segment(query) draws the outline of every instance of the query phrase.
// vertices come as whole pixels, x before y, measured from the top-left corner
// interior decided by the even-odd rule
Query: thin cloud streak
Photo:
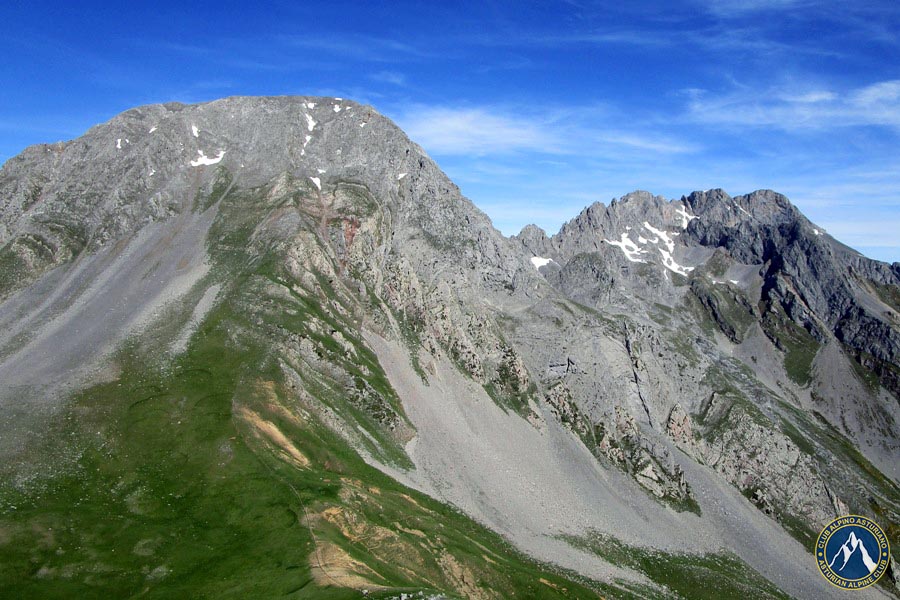
[[[399,115],[397,119],[402,128],[428,151],[440,156],[503,154],[521,152],[555,155],[616,153],[624,157],[637,153],[659,155],[696,153],[701,149],[699,145],[672,138],[656,130],[644,131],[637,129],[627,131],[616,128],[614,115],[593,107],[549,107],[540,112],[477,106],[462,108],[420,105]]]
[[[437,107],[420,107],[403,116],[402,120],[406,133],[429,151],[437,154],[462,155],[482,155],[494,152],[502,153],[526,150],[533,151],[551,151],[557,147],[558,141],[554,136],[534,123],[497,114],[483,108],[468,108],[460,109]]]
[[[750,90],[718,96],[694,93],[688,104],[689,115],[692,120],[703,123],[745,127],[770,127],[784,130],[817,129],[832,129],[859,126],[885,126],[900,129],[900,80],[886,80],[838,93],[827,90],[815,90],[787,93],[783,90]]]
[[[406,76],[401,73],[390,71],[381,71],[372,74],[368,77],[374,81],[386,83],[402,87],[407,84]]]
[[[808,0],[706,0],[703,4],[706,11],[719,17],[726,18],[737,18],[746,16],[751,13],[766,12],[778,12],[788,10],[796,10],[810,7],[816,4]]]
[[[280,35],[275,38],[282,46],[326,52],[332,55],[345,57],[366,62],[400,62],[435,58],[433,52],[424,50],[411,44],[392,39],[369,36],[343,36],[339,37],[318,35]]]

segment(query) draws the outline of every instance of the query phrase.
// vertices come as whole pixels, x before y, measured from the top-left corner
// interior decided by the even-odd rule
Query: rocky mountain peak
[[[151,585],[145,574],[166,563],[179,583],[202,570],[177,559],[181,551],[157,543],[176,503],[181,523],[206,547],[229,559],[238,523],[242,552],[273,540],[290,542],[254,555],[262,564],[306,546],[311,554],[297,559],[303,586],[421,589],[474,598],[510,588],[504,551],[457,512],[435,509],[448,502],[540,559],[612,582],[646,580],[583,550],[599,531],[627,554],[644,545],[661,558],[693,539],[697,553],[728,549],[740,573],[759,571],[793,594],[829,592],[789,534],[806,543],[837,510],[877,510],[891,528],[899,522],[897,450],[900,446],[900,269],[855,254],[811,223],[781,195],[766,189],[734,198],[719,188],[671,200],[641,190],[586,208],[551,237],[533,224],[505,238],[412,140],[373,109],[336,97],[229,98],[199,105],[166,104],[134,108],[70,142],[32,147],[0,168],[0,457],[0,530],[16,532],[0,545],[26,577],[48,564],[28,585],[54,585],[70,577],[133,577],[135,591]],[[582,593],[561,580],[540,579],[519,596]],[[56,564],[86,554],[111,567]],[[97,514],[115,516],[113,529],[97,529]],[[529,562],[513,578],[537,574]],[[230,519],[208,517],[225,507]]]
[[[519,234],[512,236],[513,240],[521,244],[535,257],[552,257],[554,253],[551,239],[547,235],[545,231],[536,225],[530,223],[522,229]]]
[[[329,199],[333,196],[359,201],[350,189],[356,185],[372,201],[377,197],[398,224],[413,223],[429,240],[474,263],[499,253],[488,218],[470,203],[419,146],[412,142],[395,124],[367,106],[339,98],[304,96],[235,97],[194,105],[172,103],[134,108],[90,129],[83,137],[63,144],[33,146],[1,167],[0,177],[0,245],[7,245],[17,275],[9,278],[15,286],[48,269],[69,260],[83,250],[94,251],[115,240],[139,231],[142,227],[197,208],[195,199],[239,189],[254,189],[278,181],[277,194],[294,193]]]

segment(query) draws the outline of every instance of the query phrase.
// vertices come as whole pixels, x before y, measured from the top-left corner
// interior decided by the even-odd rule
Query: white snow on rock
[[[534,256],[529,259],[536,269],[545,266],[551,262],[555,262],[551,258],[547,258]]]
[[[150,134],[154,133],[157,129],[157,128],[158,127],[154,126],[147,132]]]
[[[670,252],[667,251],[660,248],[659,250],[663,258],[663,264],[667,269],[684,276],[686,276],[694,269],[690,267],[685,267],[677,263],[673,258]]]
[[[735,285],[739,285],[739,280],[729,280],[731,284]]]
[[[149,171],[149,176],[152,177],[156,172],[155,170],[151,168]]]
[[[333,110],[335,113],[339,113],[341,110],[341,106],[337,105],[335,105],[333,106]]]
[[[306,105],[308,109],[314,109],[316,105],[316,103],[311,102],[307,102]]]
[[[218,154],[215,158],[205,156],[205,154],[202,150],[198,150],[199,158],[190,162],[191,166],[197,167],[203,165],[212,165],[216,164],[220,162],[224,156],[226,152],[225,150],[220,150]]]
[[[640,244],[644,244],[648,243],[648,240],[642,236],[640,234],[638,237],[638,241]]]
[[[655,235],[657,239],[651,241],[655,243],[661,239],[667,248],[669,253],[673,252],[674,248],[674,242],[665,231],[657,229],[645,221],[643,224],[644,228],[646,229]]]
[[[682,217],[682,223],[681,225],[682,229],[687,229],[689,222],[694,219],[700,218],[687,212],[686,207],[682,206],[675,212]]]
[[[320,174],[325,174],[326,172],[326,170],[324,169],[318,168],[317,171]]]
[[[739,210],[748,216],[752,218],[752,215],[739,204],[734,200],[732,198],[732,201]]]
[[[116,147],[117,149],[121,149],[121,139],[117,139],[116,143]]]
[[[619,241],[604,239],[603,241],[611,245],[619,247],[623,252],[628,260],[632,262],[646,263],[647,262],[639,257],[647,252],[638,247],[630,238],[628,233],[622,233]]]
[[[308,131],[312,132],[316,124],[316,122],[310,115],[306,114],[307,115],[304,115],[307,123]]]
[[[822,234],[822,232],[817,229],[816,230],[814,227],[813,232],[816,236],[821,236]]]
[[[405,173],[400,173],[397,178],[398,181],[403,179],[406,175],[407,177],[407,173],[403,172]]]
[[[321,185],[320,178],[316,177],[310,177],[310,179],[321,192]]]
[[[199,137],[199,130],[196,125],[192,124],[191,129],[192,127],[192,133],[195,138],[198,137]]]

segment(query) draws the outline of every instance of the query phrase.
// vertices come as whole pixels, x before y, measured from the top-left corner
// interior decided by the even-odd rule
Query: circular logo
[[[834,520],[823,529],[817,540],[815,550],[818,568],[826,579],[835,586],[844,589],[860,589],[873,584],[885,573],[890,561],[890,546],[886,535],[879,525],[867,517],[856,515],[847,515]]]

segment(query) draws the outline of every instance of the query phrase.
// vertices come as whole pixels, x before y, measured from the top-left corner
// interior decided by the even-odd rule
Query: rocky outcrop
[[[611,428],[601,425],[595,425],[596,451],[603,457],[631,473],[637,482],[657,498],[674,503],[678,507],[683,508],[692,502],[691,490],[679,466],[672,461],[667,449],[651,443],[641,431],[635,419],[620,406],[615,406],[615,424]]]

